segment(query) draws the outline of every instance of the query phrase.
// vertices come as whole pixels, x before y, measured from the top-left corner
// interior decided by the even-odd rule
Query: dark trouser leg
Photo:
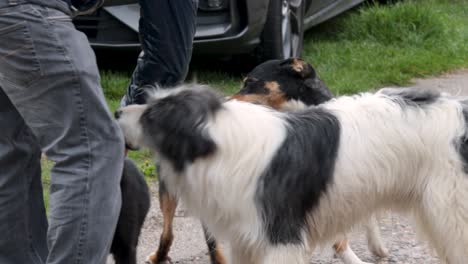
[[[122,105],[135,104],[143,104],[145,101],[145,93],[146,89],[158,85],[162,87],[171,87],[177,85],[185,79],[188,69],[192,52],[192,47],[196,26],[196,21],[197,1],[191,0],[140,0],[141,10],[141,16],[139,26],[142,49],[142,53],[139,58],[126,95],[122,101]]]

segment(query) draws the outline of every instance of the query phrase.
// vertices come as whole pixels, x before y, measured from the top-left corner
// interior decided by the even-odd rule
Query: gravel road
[[[383,238],[390,254],[388,258],[380,260],[374,258],[367,248],[363,232],[359,228],[349,236],[351,246],[358,256],[365,261],[377,263],[428,264],[436,264],[441,263],[430,249],[423,243],[418,242],[411,224],[406,217],[388,213],[381,217],[380,224]],[[179,209],[174,223],[175,239],[170,255],[174,263],[187,264],[205,264],[209,263],[206,253],[206,248],[201,227],[198,221],[185,215],[183,209]],[[138,254],[138,263],[144,263],[145,258],[156,248],[162,228],[162,216],[160,212],[157,197],[157,188],[154,183],[151,187],[153,193],[152,206],[143,229]],[[436,89],[456,95],[468,95],[468,70],[462,70],[435,78],[416,80],[413,86]],[[342,262],[334,258],[331,250],[325,249],[321,252],[317,253],[311,258],[311,263],[326,264],[337,264]],[[107,264],[114,263],[110,259]]]

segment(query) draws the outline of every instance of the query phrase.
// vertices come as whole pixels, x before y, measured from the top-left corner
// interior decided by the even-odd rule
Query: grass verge
[[[427,0],[419,1],[400,1],[390,5],[368,4],[352,12],[347,13],[308,32],[305,40],[303,57],[314,65],[322,78],[336,94],[349,94],[389,85],[407,85],[412,78],[429,76],[459,68],[468,66],[468,5],[467,1]]]

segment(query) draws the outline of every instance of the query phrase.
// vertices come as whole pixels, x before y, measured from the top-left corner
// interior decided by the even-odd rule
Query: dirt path
[[[365,261],[378,263],[429,264],[438,264],[440,263],[431,251],[423,244],[418,242],[411,225],[406,218],[393,214],[383,215],[380,224],[382,232],[382,236],[390,253],[389,258],[378,261],[370,254],[366,244],[363,232],[358,228],[355,232],[350,235],[351,246],[359,257]],[[175,240],[170,255],[174,263],[189,264],[205,264],[209,263],[202,231],[199,222],[192,218],[185,216],[183,210],[179,210],[174,223],[175,235]],[[154,250],[158,243],[159,236],[162,229],[162,217],[158,205],[156,190],[156,186],[152,186],[153,194],[152,207],[148,216],[142,233],[138,255],[139,263],[144,263],[145,257]],[[468,96],[468,70],[462,70],[460,71],[435,78],[416,80],[413,86],[436,89],[456,95],[464,95]],[[322,252],[316,253],[311,260],[311,263],[317,263],[321,264],[330,263],[337,264],[342,262],[333,258],[331,250],[326,249]],[[108,261],[109,264],[114,262]]]

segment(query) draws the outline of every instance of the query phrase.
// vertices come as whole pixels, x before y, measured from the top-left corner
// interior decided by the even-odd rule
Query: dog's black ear
[[[316,73],[314,68],[309,64],[301,59],[297,58],[290,58],[281,62],[280,65],[283,69],[285,69],[296,76],[297,76],[303,79],[315,78],[316,77]]]
[[[222,100],[219,95],[208,89],[197,88],[192,90],[187,89],[155,101],[149,104],[147,109],[143,114],[140,120],[142,124],[144,134],[148,143],[154,146],[162,156],[173,164],[175,170],[182,171],[188,163],[192,163],[195,159],[211,155],[216,149],[216,145],[206,131],[207,120],[212,116],[222,107]]]
[[[333,95],[329,89],[322,80],[318,77],[316,72],[312,65],[300,59],[296,58],[291,58],[281,62],[282,66],[287,68],[298,77],[302,78],[301,93],[303,96],[302,100],[304,101],[309,105],[317,105],[328,101],[333,98]]]
[[[308,103],[312,105],[318,105],[325,102],[330,100],[334,97],[332,93],[323,81],[317,77],[316,78],[312,78],[304,80],[304,88],[308,91],[304,94],[308,94],[308,98],[311,100]]]

